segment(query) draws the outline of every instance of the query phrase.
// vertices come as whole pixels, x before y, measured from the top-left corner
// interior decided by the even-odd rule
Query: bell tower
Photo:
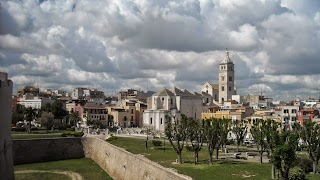
[[[224,102],[232,98],[232,95],[235,95],[236,91],[235,93],[234,80],[235,80],[234,75],[234,64],[230,59],[228,50],[226,50],[226,54],[222,62],[220,63],[219,68],[219,103],[223,104]]]

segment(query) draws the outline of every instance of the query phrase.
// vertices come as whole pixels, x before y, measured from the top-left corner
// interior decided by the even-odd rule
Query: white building
[[[275,110],[274,116],[278,117],[281,121],[283,126],[284,125],[287,126],[292,127],[292,125],[296,122],[297,122],[298,117],[297,114],[299,112],[300,108],[300,106],[296,105],[284,105],[282,106],[278,106]]]
[[[144,111],[143,116],[143,124],[147,126],[151,127],[156,130],[164,131],[165,127],[165,121],[166,115],[175,116],[176,118],[180,118],[181,114],[198,119],[201,119],[201,115],[203,106],[203,99],[201,96],[197,96],[191,93],[186,90],[181,90],[175,87],[174,86],[173,90],[169,90],[165,88],[160,91],[156,93],[151,97],[149,99],[148,108]]]
[[[32,95],[23,95],[23,97],[19,98],[18,99],[17,104],[20,104],[24,106],[25,107],[31,107],[35,109],[40,109],[46,105],[47,103],[52,104],[56,101],[49,98],[41,97],[36,96],[36,97]]]

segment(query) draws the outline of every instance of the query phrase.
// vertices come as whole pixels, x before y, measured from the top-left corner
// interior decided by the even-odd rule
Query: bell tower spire
[[[226,49],[226,54],[219,66],[219,103],[223,104],[224,102],[232,98],[232,95],[235,95],[236,91],[235,92],[234,81],[235,77],[234,68],[234,64],[231,60],[229,56],[229,52],[227,48]]]

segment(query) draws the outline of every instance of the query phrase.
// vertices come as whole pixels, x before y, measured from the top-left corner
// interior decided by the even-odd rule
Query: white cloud
[[[0,19],[0,69],[8,71],[19,86],[34,82],[28,78],[33,77],[47,86],[52,88],[78,86],[94,86],[106,89],[118,89],[128,87],[157,90],[162,87],[175,85],[192,90],[207,81],[216,83],[218,74],[218,64],[223,59],[225,47],[230,50],[231,57],[236,65],[236,84],[240,89],[253,88],[260,84],[270,87],[273,91],[305,87],[312,88],[318,83],[319,69],[318,63],[320,40],[319,0],[312,0],[297,2],[290,0],[225,0],[151,1],[147,0],[137,1],[127,1],[73,0],[63,1],[55,0],[39,2],[35,1],[21,1],[15,0],[1,2]]]

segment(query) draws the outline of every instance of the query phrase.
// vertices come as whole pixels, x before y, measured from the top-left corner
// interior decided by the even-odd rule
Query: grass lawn
[[[103,179],[107,180],[111,180],[112,178],[103,170],[92,160],[88,158],[83,158],[79,159],[76,159],[56,161],[47,162],[43,163],[39,163],[20,165],[15,166],[15,172],[19,171],[32,170],[53,171],[57,170],[62,171],[71,171],[80,174],[84,179],[93,180],[99,180]],[[50,179],[54,180],[59,179],[68,179],[69,177],[65,175],[49,173],[27,173],[23,174],[17,174],[16,177],[17,180],[28,179],[42,180],[43,179]]]
[[[252,162],[247,162],[227,160],[216,160],[213,165],[209,165],[208,162],[209,157],[208,152],[206,147],[202,149],[199,154],[199,164],[194,165],[194,153],[188,151],[184,148],[182,156],[184,164],[178,164],[174,163],[177,158],[177,154],[173,151],[172,147],[168,141],[166,141],[166,145],[165,152],[163,147],[154,147],[150,139],[148,142],[148,149],[145,149],[145,140],[141,139],[128,138],[118,137],[117,139],[110,142],[115,145],[123,148],[132,153],[145,155],[149,159],[158,163],[166,167],[172,168],[176,169],[179,173],[188,175],[194,179],[216,179],[235,180],[244,178],[245,179],[255,179],[260,180],[267,179],[271,179],[271,164],[263,164]],[[319,179],[320,176],[308,175],[308,178],[313,179]]]

